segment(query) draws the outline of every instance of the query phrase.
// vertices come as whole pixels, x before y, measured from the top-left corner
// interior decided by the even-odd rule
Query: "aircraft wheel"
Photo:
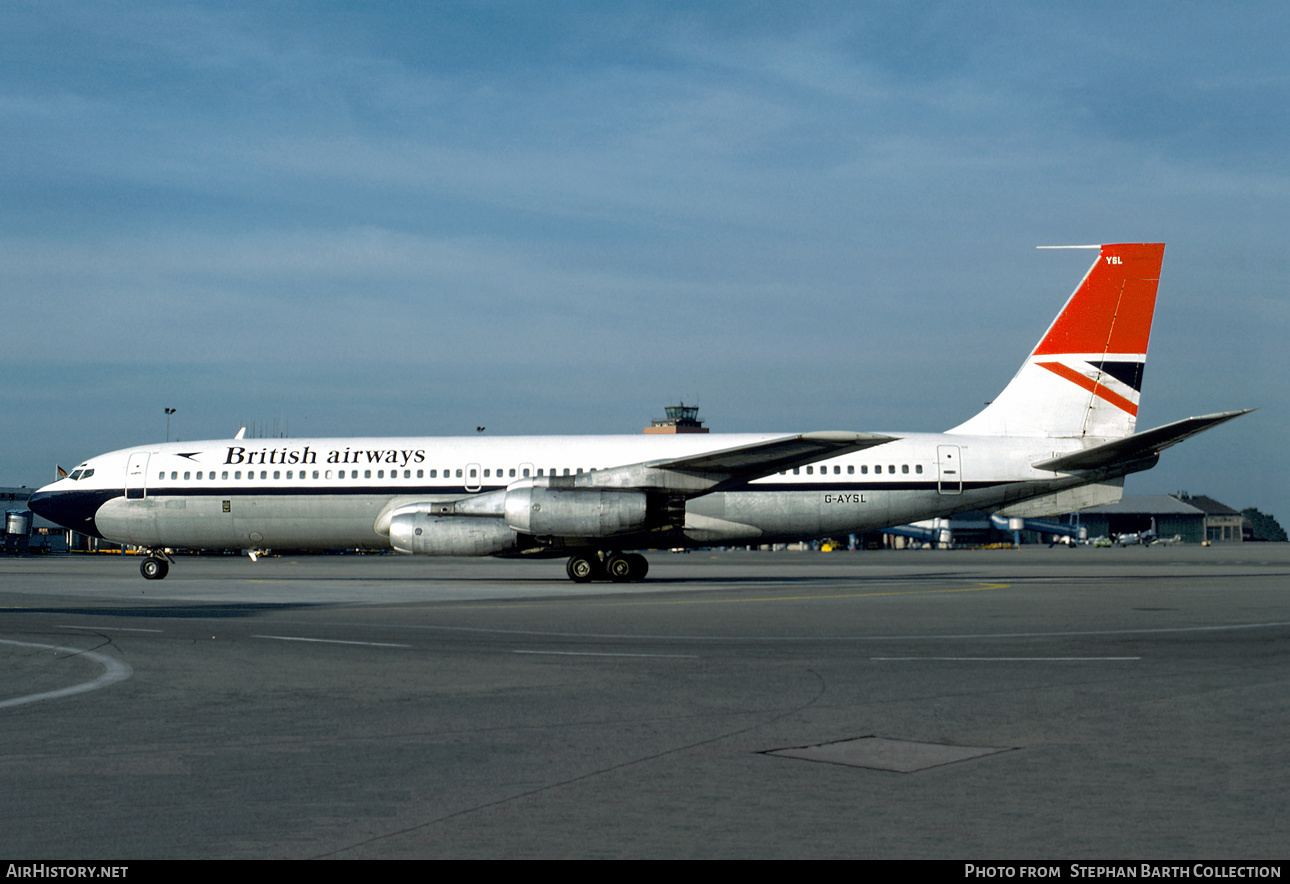
[[[156,580],[163,579],[167,576],[169,563],[164,559],[149,556],[142,561],[140,567],[141,574],[145,579],[152,580]]]
[[[615,553],[608,558],[605,563],[605,569],[611,581],[616,582],[628,582],[637,578],[638,569],[631,556]]]
[[[600,562],[593,556],[579,554],[571,557],[567,562],[566,571],[569,578],[575,582],[584,583],[592,581],[600,571]]]
[[[630,554],[626,557],[632,562],[633,568],[633,580],[638,581],[644,580],[649,570],[649,563],[645,556],[640,554]]]

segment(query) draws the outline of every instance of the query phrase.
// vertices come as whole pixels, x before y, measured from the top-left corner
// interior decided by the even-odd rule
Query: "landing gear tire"
[[[169,563],[164,559],[150,556],[142,561],[140,565],[140,570],[143,577],[149,580],[158,580],[163,579],[168,575]]]
[[[626,554],[614,553],[605,561],[605,569],[610,579],[615,582],[637,582],[643,580],[648,572],[649,565],[647,559],[642,555],[634,553]]]
[[[636,570],[630,556],[616,553],[608,558],[605,563],[605,569],[611,581],[616,582],[628,582],[634,579]]]
[[[575,582],[580,583],[590,582],[603,573],[599,560],[593,555],[585,555],[579,554],[571,557],[567,562],[566,571],[569,578]]]

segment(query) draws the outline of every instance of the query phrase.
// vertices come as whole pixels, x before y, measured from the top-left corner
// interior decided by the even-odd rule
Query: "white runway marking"
[[[590,652],[548,651],[526,650],[513,650],[513,654],[572,656],[613,657],[632,657],[697,659],[699,655],[663,654],[625,653]]]
[[[957,656],[907,656],[903,657],[871,657],[870,661],[945,661],[968,662],[1110,662],[1137,661],[1142,659],[1136,656],[1116,657],[979,657]]]
[[[296,637],[272,635],[254,635],[250,637],[265,639],[317,643],[324,643],[375,647],[406,648],[412,647],[406,644],[370,642],[347,640],[338,640],[307,637]]]
[[[69,655],[89,658],[104,667],[104,672],[96,679],[66,688],[8,699],[0,702],[0,708],[6,708],[88,692],[125,680],[132,675],[132,668],[127,664],[96,652],[46,644],[21,642],[1,639],[0,643],[18,647],[38,648],[51,650]]]

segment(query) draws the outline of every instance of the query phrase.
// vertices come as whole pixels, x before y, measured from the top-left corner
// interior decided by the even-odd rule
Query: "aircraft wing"
[[[1089,448],[1034,463],[1034,468],[1064,472],[1100,469],[1149,457],[1196,434],[1254,410],[1242,409],[1195,417],[1191,417]]]
[[[711,452],[590,471],[573,476],[554,476],[522,480],[522,484],[561,491],[591,490],[656,491],[687,497],[735,486],[794,467],[896,441],[896,436],[848,432],[814,432],[778,438]],[[419,500],[409,497],[394,498],[377,518],[376,528],[379,534],[388,531],[392,518],[406,513],[433,513],[439,515],[502,515],[505,511],[507,496],[517,490],[515,485],[507,489],[463,497],[458,500]]]
[[[897,437],[878,434],[832,431],[808,433],[784,437],[723,450],[678,458],[649,462],[647,466],[654,469],[722,477],[725,482],[734,479],[748,481],[788,469],[895,441]]]

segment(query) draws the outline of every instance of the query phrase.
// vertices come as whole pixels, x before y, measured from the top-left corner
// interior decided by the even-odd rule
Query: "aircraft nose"
[[[94,515],[104,501],[101,494],[73,491],[53,491],[42,489],[33,493],[27,502],[29,509],[34,513],[57,524],[81,533],[101,537],[94,523]]]

